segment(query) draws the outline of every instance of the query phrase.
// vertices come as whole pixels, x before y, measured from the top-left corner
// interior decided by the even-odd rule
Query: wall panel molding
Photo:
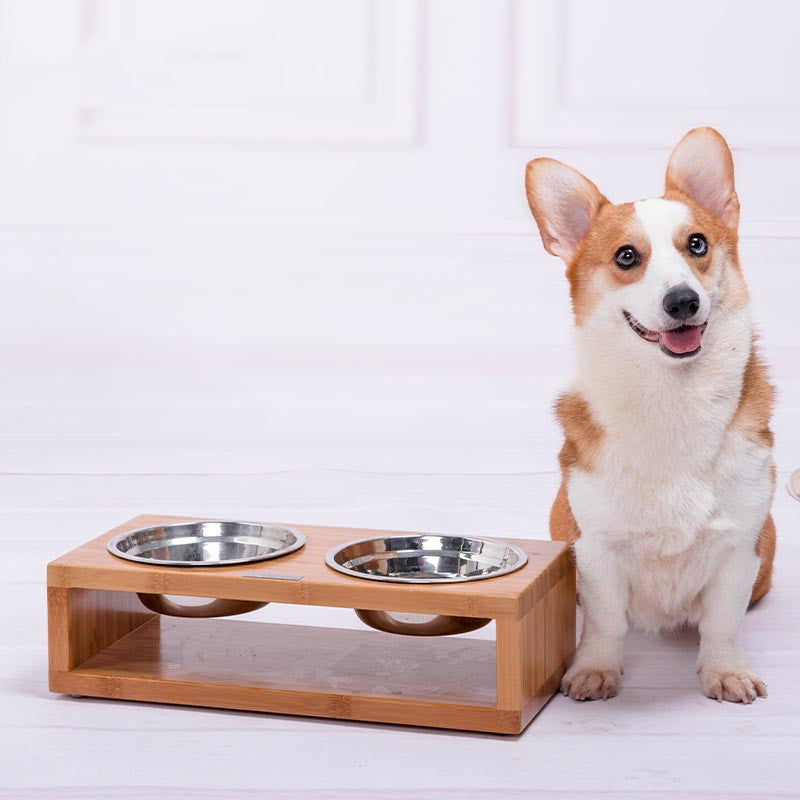
[[[76,235],[151,234],[155,236],[189,235],[194,236],[244,236],[257,239],[316,240],[333,241],[403,237],[460,241],[478,241],[493,237],[508,239],[530,239],[534,250],[540,247],[539,236],[534,222],[523,215],[518,219],[467,219],[455,217],[393,217],[373,218],[332,216],[322,221],[310,221],[301,217],[272,220],[259,216],[240,216],[235,220],[214,216],[183,214],[180,219],[167,218],[162,215],[134,218],[124,213],[59,215],[45,216],[38,213],[0,213],[0,234],[23,235],[38,231],[45,233],[63,232]],[[770,241],[791,247],[791,264],[798,261],[796,242],[800,239],[800,221],[789,219],[778,220],[755,219],[742,221],[739,233],[741,241]]]
[[[510,25],[513,51],[511,141],[514,146],[581,149],[618,148],[644,149],[670,147],[682,132],[697,125],[711,124],[723,130],[737,149],[800,149],[800,90],[795,77],[800,71],[800,52],[785,21],[786,3],[776,0],[738,6],[734,14],[725,3],[681,0],[668,4],[651,4],[622,0],[611,3],[582,3],[571,0],[513,0]],[[753,35],[760,30],[770,31],[768,36]]]
[[[184,0],[116,0],[81,4],[80,41],[76,55],[80,89],[77,99],[78,138],[85,142],[136,143],[146,141],[250,142],[294,146],[416,144],[418,139],[421,4],[416,0],[345,0],[332,5],[316,0],[300,0],[289,4],[265,0],[238,3],[236,15],[229,6],[220,31],[218,10],[206,3]]]

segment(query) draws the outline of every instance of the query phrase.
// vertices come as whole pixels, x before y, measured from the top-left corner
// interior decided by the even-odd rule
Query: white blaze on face
[[[710,299],[707,293],[675,245],[674,239],[678,229],[685,229],[690,220],[690,210],[684,203],[660,199],[651,199],[634,202],[634,206],[637,217],[649,240],[651,253],[642,279],[619,290],[623,308],[649,330],[659,331],[675,327],[675,321],[668,316],[663,306],[663,300],[668,291],[679,285],[686,285],[695,290],[700,297],[700,306],[696,319],[699,325],[707,319],[710,308]]]

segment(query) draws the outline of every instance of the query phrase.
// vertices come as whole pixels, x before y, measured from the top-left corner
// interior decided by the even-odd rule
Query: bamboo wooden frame
[[[118,534],[135,528],[192,518],[140,515],[48,564],[49,675],[51,691],[79,695],[514,734],[521,732],[556,690],[575,645],[575,571],[564,544],[537,540],[509,540],[529,554],[528,565],[508,575],[485,581],[429,586],[375,582],[341,575],[324,564],[324,555],[331,547],[361,537],[406,533],[290,524],[307,535],[305,548],[273,561],[219,568],[164,568],[129,562],[108,554],[105,543]],[[496,642],[462,637],[409,637],[373,631],[348,630],[223,619],[183,619],[154,615],[139,602],[137,592],[493,618],[496,622]],[[290,577],[244,577],[253,572]]]

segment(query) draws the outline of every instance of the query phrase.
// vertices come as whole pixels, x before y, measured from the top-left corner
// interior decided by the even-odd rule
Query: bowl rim
[[[106,547],[109,553],[116,557],[125,559],[129,561],[159,567],[224,567],[275,559],[299,550],[306,544],[306,536],[300,531],[291,527],[275,523],[225,519],[198,519],[168,523],[161,525],[149,525],[127,531],[114,537],[107,543]],[[269,554],[243,558],[207,561],[171,561],[159,560],[123,553],[116,548],[120,542],[133,535],[157,529],[167,529],[190,525],[203,525],[210,523],[224,523],[240,525],[254,525],[262,527],[286,530],[295,536],[295,542],[286,547]]]
[[[430,533],[409,533],[384,536],[372,536],[350,541],[330,549],[324,558],[327,566],[345,575],[359,579],[371,580],[394,583],[417,584],[427,584],[431,585],[469,582],[503,577],[521,569],[528,563],[528,555],[519,547],[504,541],[487,537],[452,534]],[[351,546],[364,543],[386,539],[401,538],[407,539],[417,537],[437,537],[469,539],[499,545],[512,550],[518,557],[518,563],[501,571],[482,575],[430,578],[408,578],[377,575],[359,572],[347,568],[335,561],[334,555]]]

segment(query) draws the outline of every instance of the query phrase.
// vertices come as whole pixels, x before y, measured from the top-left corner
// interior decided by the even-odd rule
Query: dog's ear
[[[738,226],[739,204],[734,184],[734,168],[730,150],[724,138],[714,128],[703,127],[690,130],[676,146],[670,157],[666,175],[666,191],[676,190],[687,196],[730,228],[734,229]]]
[[[538,226],[545,249],[550,253],[560,257],[568,264],[572,261],[598,210],[607,201],[595,185],[576,170],[556,160],[540,157],[528,163],[526,170],[526,189],[529,205]]]

